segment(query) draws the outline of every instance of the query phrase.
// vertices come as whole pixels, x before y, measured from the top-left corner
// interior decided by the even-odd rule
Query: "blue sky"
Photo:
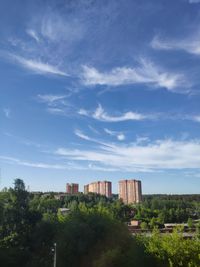
[[[65,191],[65,182],[78,182],[81,190],[84,184],[101,179],[107,179],[113,182],[113,191],[117,192],[118,180],[125,178],[133,178],[142,179],[143,193],[200,193],[200,83],[200,0],[178,0],[174,1],[156,0],[149,1],[139,0],[98,1],[93,0],[9,1],[0,0],[0,74],[1,78],[0,93],[0,150],[1,188],[11,186],[15,177],[23,178],[30,190],[46,190]]]

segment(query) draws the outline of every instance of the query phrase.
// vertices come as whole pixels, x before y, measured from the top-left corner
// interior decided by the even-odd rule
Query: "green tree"
[[[161,262],[166,263],[171,267],[200,267],[200,244],[199,240],[195,239],[185,239],[182,232],[181,228],[176,228],[172,234],[161,235],[158,230],[155,230],[150,238],[146,238],[145,242],[146,244],[147,251],[151,253],[157,257]]]
[[[194,224],[193,225],[193,220],[190,218],[189,217],[187,222],[188,226],[190,229],[193,228]]]
[[[148,228],[148,224],[145,222],[143,222],[140,224],[140,228],[143,230],[147,230]]]

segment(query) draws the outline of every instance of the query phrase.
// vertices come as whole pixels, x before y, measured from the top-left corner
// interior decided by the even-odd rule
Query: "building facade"
[[[73,183],[67,183],[66,186],[66,193],[69,194],[77,194],[79,191],[79,184]]]
[[[142,200],[142,190],[141,181],[132,179],[133,180],[123,180],[119,181],[119,199],[121,199],[125,204],[136,203],[140,203]]]
[[[89,192],[89,183],[88,185],[84,185],[84,194],[88,194]]]
[[[90,192],[95,193],[102,195],[105,195],[107,197],[111,197],[112,195],[112,183],[108,181],[96,181],[98,182],[94,182],[84,186],[84,193],[86,194]]]

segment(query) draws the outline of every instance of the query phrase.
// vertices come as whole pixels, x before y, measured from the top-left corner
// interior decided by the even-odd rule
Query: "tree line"
[[[181,233],[181,229],[175,231],[170,235],[163,236],[156,232],[156,226],[151,237],[139,236],[133,237],[129,232],[125,222],[132,219],[139,217],[139,212],[143,217],[143,211],[148,209],[154,212],[157,210],[162,211],[163,206],[158,207],[154,199],[148,198],[140,205],[125,205],[115,197],[110,199],[103,196],[92,194],[84,195],[82,194],[67,196],[60,200],[55,199],[55,194],[51,193],[47,195],[42,194],[34,194],[26,191],[24,182],[20,179],[15,179],[13,188],[5,189],[0,192],[0,258],[1,266],[10,267],[45,267],[53,266],[53,253],[54,244],[57,243],[57,267],[62,267],[66,266],[75,267],[139,267],[173,267],[177,266],[188,267],[196,267],[200,266],[200,242],[197,234],[193,239],[185,240]],[[187,199],[188,204],[185,208],[188,219],[192,215],[198,218],[198,200]],[[166,209],[170,207],[175,209],[180,207],[176,199],[172,201],[171,205],[167,202],[165,203]],[[61,213],[58,208],[70,208],[70,213],[66,216]],[[152,214],[148,213],[148,220],[152,219]],[[172,200],[167,199],[162,201],[170,201]]]

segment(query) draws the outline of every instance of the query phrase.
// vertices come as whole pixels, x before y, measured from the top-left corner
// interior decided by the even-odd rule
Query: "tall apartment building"
[[[142,200],[142,190],[141,181],[132,179],[133,180],[123,180],[119,181],[119,197],[125,204],[134,203],[140,203]]]
[[[112,183],[108,181],[96,181],[98,182],[94,182],[84,186],[84,193],[86,194],[90,192],[95,193],[102,195],[104,195],[108,197],[111,197],[112,195]]]
[[[89,184],[85,185],[84,186],[84,194],[88,194],[89,192]]]
[[[79,184],[73,183],[67,183],[66,186],[66,193],[69,194],[77,194],[79,191]]]

